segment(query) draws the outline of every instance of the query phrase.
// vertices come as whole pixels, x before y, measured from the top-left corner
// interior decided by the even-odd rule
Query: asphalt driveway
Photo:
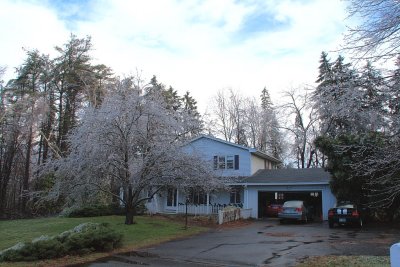
[[[293,224],[280,225],[277,219],[270,219],[265,221],[256,221],[243,227],[215,229],[203,234],[187,239],[173,241],[142,250],[105,259],[101,262],[91,264],[92,267],[107,266],[229,266],[293,266],[299,261],[307,257],[323,255],[388,255],[391,244],[398,242],[400,238],[400,230],[389,227],[368,225],[361,229],[357,228],[339,228],[329,229],[327,223]]]

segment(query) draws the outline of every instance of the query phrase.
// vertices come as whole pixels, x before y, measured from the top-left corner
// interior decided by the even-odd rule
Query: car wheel
[[[328,224],[329,224],[329,228],[333,228],[334,227],[334,223],[329,221]]]
[[[285,222],[285,220],[284,219],[280,219],[280,224],[284,224]]]

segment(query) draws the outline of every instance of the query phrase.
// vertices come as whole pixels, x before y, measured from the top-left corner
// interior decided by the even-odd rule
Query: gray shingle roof
[[[321,168],[311,168],[307,169],[282,169],[264,170],[260,170],[251,176],[243,180],[243,183],[254,184],[286,184],[309,183],[328,184],[331,178],[330,173]]]

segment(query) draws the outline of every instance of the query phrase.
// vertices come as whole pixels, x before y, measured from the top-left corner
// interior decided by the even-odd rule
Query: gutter
[[[251,186],[289,186],[306,185],[329,185],[329,182],[312,182],[294,183],[285,183],[279,182],[281,183],[243,183],[238,185]]]

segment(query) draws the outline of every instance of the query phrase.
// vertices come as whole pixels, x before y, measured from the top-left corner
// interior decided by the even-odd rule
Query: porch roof
[[[321,168],[311,168],[307,169],[263,169],[258,171],[251,176],[242,180],[242,183],[247,184],[311,184],[329,184],[331,177],[330,173]]]

